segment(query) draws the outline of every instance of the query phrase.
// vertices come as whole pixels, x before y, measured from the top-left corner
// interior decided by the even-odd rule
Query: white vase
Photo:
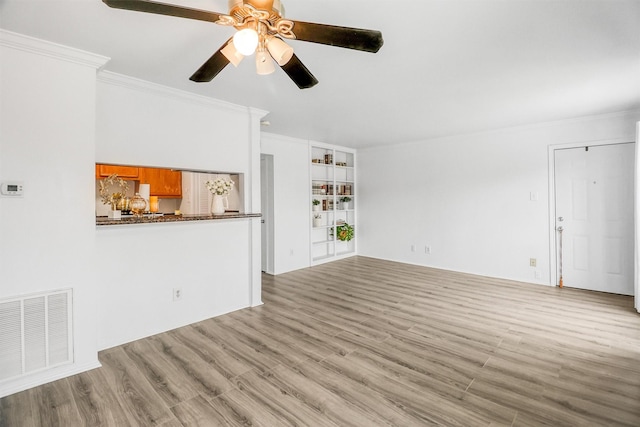
[[[348,210],[349,208],[350,202],[342,202],[343,210]]]
[[[322,218],[313,218],[313,227],[318,227],[322,226]]]
[[[321,208],[320,204],[316,204],[318,205],[313,205],[312,207],[313,211],[320,211],[321,209]]]
[[[222,195],[214,194],[213,196],[211,208],[211,213],[214,215],[221,215],[225,213],[225,211],[228,207],[228,200],[226,196]]]

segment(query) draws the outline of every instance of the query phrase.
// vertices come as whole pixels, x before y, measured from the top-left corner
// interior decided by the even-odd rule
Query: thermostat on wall
[[[2,196],[23,197],[23,182],[3,182],[0,187],[0,193]]]

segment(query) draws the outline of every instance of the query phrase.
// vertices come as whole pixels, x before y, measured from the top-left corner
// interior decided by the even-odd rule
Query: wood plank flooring
[[[263,275],[263,306],[243,310],[100,352],[101,368],[9,396],[0,400],[0,427],[81,426],[432,426],[640,426],[640,319],[631,297],[518,283],[365,258],[356,257],[275,277]]]

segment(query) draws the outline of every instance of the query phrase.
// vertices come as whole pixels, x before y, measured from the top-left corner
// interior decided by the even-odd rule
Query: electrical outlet
[[[540,271],[536,269],[534,272],[534,275],[535,279],[541,279],[541,275]]]
[[[427,245],[426,247],[425,245],[425,253],[427,254],[431,254],[431,246]]]
[[[537,267],[537,259],[535,258],[530,258],[530,267]]]
[[[182,292],[181,288],[174,288],[173,291],[173,301],[177,301],[181,300],[183,295]]]
[[[416,251],[416,247],[415,244],[412,244],[411,247],[411,252],[415,252]]]

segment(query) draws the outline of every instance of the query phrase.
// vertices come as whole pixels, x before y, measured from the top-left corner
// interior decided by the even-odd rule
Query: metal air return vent
[[[0,381],[47,369],[73,361],[72,310],[72,289],[67,289],[0,300]]]

